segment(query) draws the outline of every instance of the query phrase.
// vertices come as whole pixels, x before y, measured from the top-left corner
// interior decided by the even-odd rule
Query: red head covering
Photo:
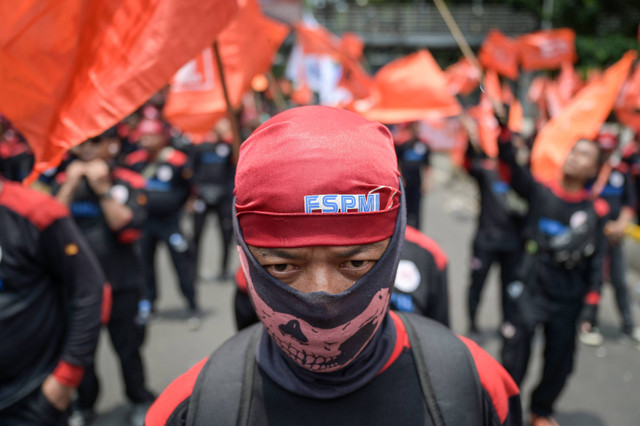
[[[148,134],[165,134],[166,130],[164,124],[159,120],[155,119],[145,118],[140,121],[136,129],[136,131],[139,137]]]
[[[329,107],[309,106],[296,108],[281,113],[264,123],[241,146],[235,184],[236,208],[238,219],[247,244],[263,247],[296,247],[322,245],[344,245],[367,244],[388,238],[393,234],[400,201],[399,178],[393,140],[387,128],[378,123],[371,122],[354,113]]]
[[[609,132],[602,132],[596,137],[596,141],[602,150],[609,151],[613,151],[618,147],[619,141],[617,135]]]

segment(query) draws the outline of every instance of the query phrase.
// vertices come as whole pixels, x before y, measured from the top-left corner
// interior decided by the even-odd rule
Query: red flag
[[[231,0],[196,1],[192,0],[66,0],[51,1],[25,0],[18,2],[3,2],[0,11],[3,23],[0,38],[0,109],[28,140],[35,154],[36,162],[32,179],[39,173],[58,163],[68,149],[111,126],[134,110],[164,85],[182,64],[211,42],[237,10],[236,2]]]
[[[561,66],[561,70],[558,76],[557,81],[559,95],[565,102],[569,100],[583,87],[584,83],[570,62],[563,62]]]
[[[477,127],[477,134],[478,140],[484,153],[490,157],[496,157],[498,153],[498,149],[497,140],[499,132],[499,126],[495,116],[493,106],[489,96],[483,92],[480,102],[475,106],[469,109],[468,112],[469,116],[474,119]]]
[[[548,181],[560,179],[560,171],[565,158],[577,140],[581,138],[588,138],[592,139],[596,136],[611,110],[622,85],[626,78],[637,53],[629,50],[622,59],[605,71],[601,77],[596,79],[583,88],[556,117],[554,117],[542,128],[535,141],[532,153],[532,171],[539,180]]]
[[[239,11],[235,17],[217,38],[218,47],[222,62],[231,104],[236,108],[240,105],[243,94],[251,88],[252,80],[256,75],[270,71],[275,54],[288,33],[288,28],[284,25],[264,16],[261,11],[257,0],[244,0]],[[193,137],[195,141],[199,141],[227,111],[213,50],[208,46],[200,55],[182,67],[174,77],[169,95],[164,108],[164,115],[172,124]]]
[[[618,120],[623,124],[631,128],[636,132],[640,132],[640,64],[637,64],[632,74],[624,85],[618,98],[615,109]]]
[[[372,120],[390,124],[424,119],[430,117],[443,117],[456,115],[461,112],[461,107],[456,99],[449,91],[446,84],[447,80],[439,66],[427,50],[422,50],[415,53],[393,61],[381,68],[375,76],[372,94],[368,99],[353,103],[353,109],[367,118]]]
[[[447,85],[450,91],[454,96],[459,94],[464,96],[468,95],[476,89],[480,82],[481,74],[480,70],[476,67],[466,58],[461,58],[458,62],[448,67],[444,72],[447,79]]]
[[[349,57],[351,60],[358,61],[362,58],[364,49],[364,42],[361,37],[354,33],[347,32],[342,35],[340,41],[339,50]]]
[[[504,35],[498,30],[490,30],[481,47],[478,57],[479,61],[483,67],[497,71],[500,74],[510,79],[515,80],[518,76],[518,43],[513,39]]]
[[[319,25],[317,26],[311,27],[304,24],[298,24],[294,26],[297,40],[300,43],[305,54],[312,54],[338,56],[340,51],[340,39],[325,28]]]
[[[561,66],[562,62],[569,62],[574,63],[577,59],[577,55],[575,49],[575,31],[565,28],[563,29],[545,30],[520,36],[518,40],[520,51],[520,59],[523,69],[530,70],[555,69]]]

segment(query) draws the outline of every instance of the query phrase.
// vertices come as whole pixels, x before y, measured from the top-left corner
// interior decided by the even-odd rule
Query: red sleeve
[[[208,359],[208,357],[199,362],[186,372],[174,380],[162,393],[156,400],[147,413],[145,420],[145,426],[165,425],[177,407],[184,401],[191,396],[195,384],[198,376]]]
[[[64,361],[60,361],[54,370],[52,374],[61,384],[75,388],[79,386],[84,374],[84,368],[80,366],[76,366],[68,363]]]
[[[419,246],[430,253],[434,258],[438,269],[442,270],[447,266],[448,258],[446,254],[438,244],[433,240],[415,228],[407,226],[405,230],[405,239]]]
[[[475,362],[482,386],[489,395],[501,423],[504,423],[509,414],[509,399],[519,394],[519,390],[517,385],[505,369],[494,359],[474,342],[462,336],[458,336],[467,346]]]

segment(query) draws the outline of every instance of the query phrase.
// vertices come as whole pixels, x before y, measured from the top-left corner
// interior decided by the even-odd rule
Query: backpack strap
[[[404,323],[410,342],[415,364],[426,405],[435,426],[451,425],[475,425],[483,418],[482,399],[482,387],[474,361],[466,345],[445,327],[436,322],[420,316],[408,313],[396,312]]]
[[[251,398],[256,366],[255,358],[256,348],[263,330],[262,324],[258,323],[243,330],[235,336],[227,341],[217,350],[210,357],[203,367],[197,378],[189,403],[186,426],[192,426],[212,423],[214,419],[217,425],[247,425],[251,408]]]

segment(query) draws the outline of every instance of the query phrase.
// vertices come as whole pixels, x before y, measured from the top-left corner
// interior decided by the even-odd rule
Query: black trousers
[[[621,319],[623,330],[631,330],[634,326],[634,321],[631,308],[630,297],[626,277],[626,269],[624,255],[621,243],[611,247],[610,245],[607,252],[610,264],[610,281],[614,288],[616,303]]]
[[[523,255],[520,251],[497,250],[484,248],[474,244],[473,251],[473,257],[471,263],[471,274],[467,305],[470,324],[472,328],[476,328],[476,319],[477,312],[481,299],[481,294],[489,271],[494,262],[498,262],[500,266],[501,278],[501,304],[503,312],[503,321],[510,321],[510,316],[514,309],[513,303],[507,293],[508,286],[519,279]]]
[[[107,326],[112,346],[118,357],[127,397],[133,403],[151,402],[155,399],[153,394],[146,389],[144,368],[140,350],[144,335],[144,325],[138,325],[135,321],[138,309],[139,291],[127,291],[125,292],[114,292],[113,297],[113,302],[110,320]],[[77,409],[92,409],[98,397],[100,389],[99,380],[96,373],[94,364],[85,369],[85,374],[78,390]]]
[[[224,197],[214,204],[208,204],[203,201],[205,207],[203,210],[194,212],[193,216],[194,232],[194,244],[196,263],[196,272],[199,259],[201,237],[203,232],[205,221],[208,215],[213,212],[217,215],[220,229],[222,249],[223,254],[220,265],[220,275],[228,274],[229,260],[229,256],[233,235],[232,208],[232,197]]]
[[[569,376],[573,369],[576,344],[576,334],[578,318],[582,307],[582,300],[566,301],[551,300],[540,292],[527,288],[523,294],[518,300],[517,310],[513,317],[513,322],[516,328],[515,336],[509,338],[503,337],[502,363],[519,386],[522,381],[527,370],[531,353],[531,344],[535,329],[540,324],[543,328],[545,341],[544,352],[544,363],[541,380],[532,393],[530,406],[532,413],[542,416],[547,416],[553,413],[553,405],[563,389]]]
[[[46,398],[43,394],[40,386],[25,397],[8,407],[0,411],[0,425],[5,426],[67,426],[68,410],[62,412],[56,409]]]
[[[191,243],[181,232],[179,226],[179,216],[177,215],[164,219],[150,219],[146,222],[141,242],[141,249],[143,266],[144,284],[143,299],[150,300],[153,306],[158,296],[155,268],[155,256],[158,243],[163,241],[167,246],[178,277],[180,289],[187,302],[190,309],[196,309],[195,278],[195,263],[194,250]]]

